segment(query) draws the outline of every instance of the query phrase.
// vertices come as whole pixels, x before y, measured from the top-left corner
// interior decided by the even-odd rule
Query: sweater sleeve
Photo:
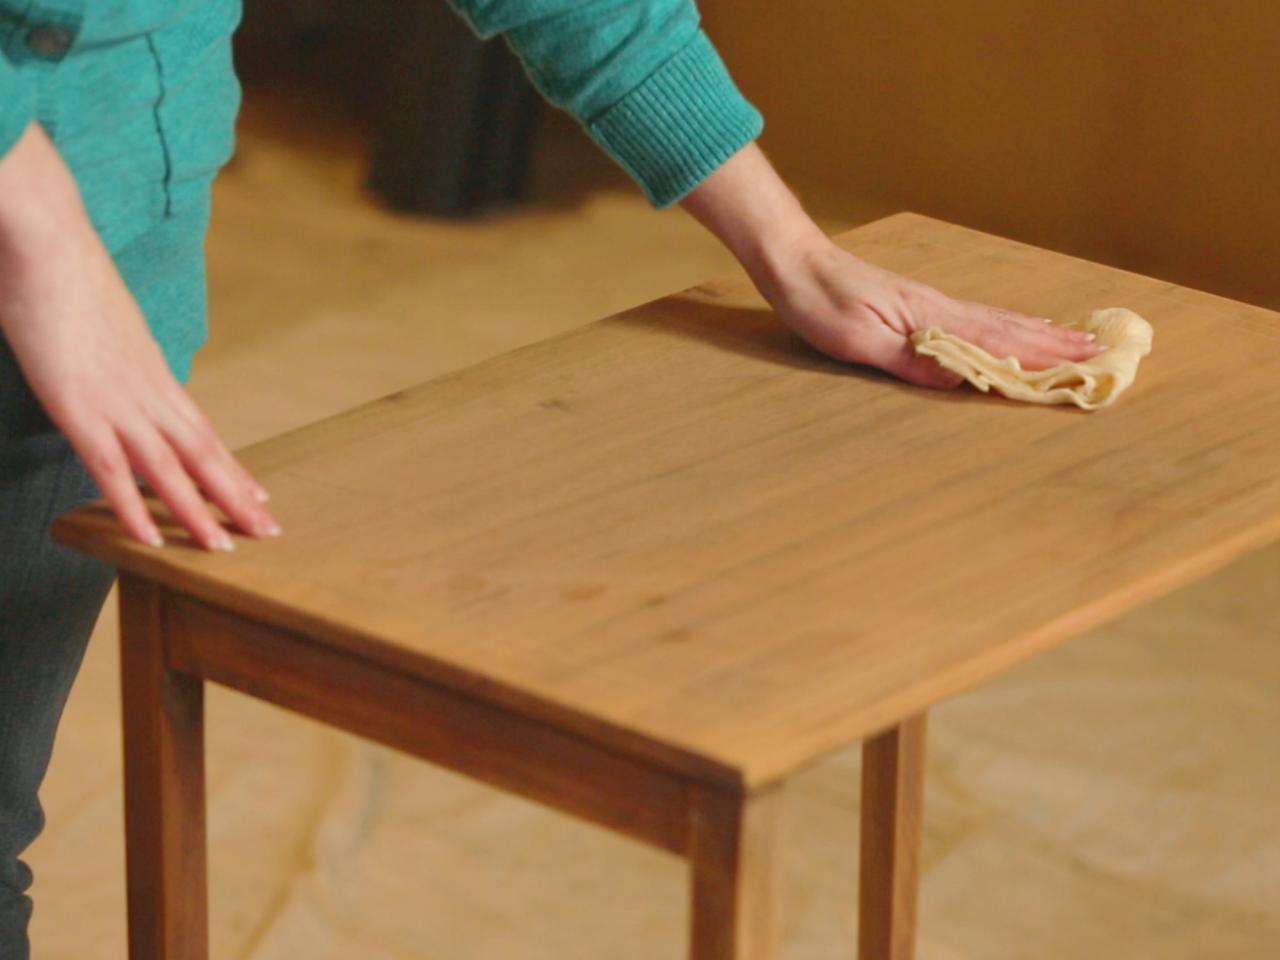
[[[27,81],[4,55],[0,52],[0,158],[7,154],[34,117],[34,95]]]
[[[532,82],[547,100],[577,117],[593,140],[636,180],[653,206],[665,207],[677,202],[739,149],[760,135],[763,123],[760,113],[741,95],[703,29],[693,0],[448,0],[481,37],[503,36],[522,62]]]

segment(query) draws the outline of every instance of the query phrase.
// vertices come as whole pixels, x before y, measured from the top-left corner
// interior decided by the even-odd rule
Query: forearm
[[[757,144],[752,142],[736,153],[683,199],[680,205],[723,243],[743,265],[755,283],[767,297],[794,276],[796,268],[830,243],[775,170]]]
[[[134,480],[140,476],[165,503],[172,517],[208,549],[230,549],[233,543],[202,497],[215,501],[239,528],[256,536],[273,536],[280,528],[261,505],[266,493],[227,451],[211,425],[175,379],[138,306],[88,216],[72,174],[43,130],[32,122],[0,160],[0,330],[31,391],[56,427],[64,434],[131,536],[157,547],[163,540]]]
[[[82,242],[92,231],[74,179],[54,146],[40,126],[32,121],[0,162],[0,274],[0,281],[11,281],[15,273],[38,267],[77,242]]]
[[[74,178],[42,127],[32,121],[8,152],[0,160],[0,330],[11,343],[22,338],[22,329],[47,322],[43,305],[60,294],[69,282],[79,282],[73,266],[106,256],[86,212]]]

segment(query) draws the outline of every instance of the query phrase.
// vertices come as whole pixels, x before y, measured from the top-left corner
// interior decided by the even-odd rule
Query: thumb
[[[876,367],[914,385],[934,389],[953,389],[965,382],[962,376],[941,366],[934,358],[916,353],[912,340],[884,327],[868,328],[851,353],[850,360]]]

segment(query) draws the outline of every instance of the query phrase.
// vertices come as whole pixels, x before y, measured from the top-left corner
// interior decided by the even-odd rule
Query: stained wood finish
[[[823,359],[788,335],[737,275],[489,361],[244,451],[244,460],[268,485],[286,536],[217,556],[175,545],[158,551],[131,543],[100,504],[57,522],[61,540],[225,609],[667,767],[672,773],[754,786],[770,783],[1280,536],[1280,314],[906,213],[859,228],[839,241],[865,258],[965,297],[1063,318],[1109,304],[1132,307],[1155,325],[1155,350],[1118,406],[1098,413],[1021,405],[967,391],[943,395]]]
[[[717,786],[692,786],[689,811],[691,828],[688,854],[691,868],[691,960],[776,960],[780,942],[781,876],[782,787],[771,787],[755,794],[743,794]]]
[[[684,783],[661,770],[547,726],[457,695],[432,684],[373,665],[291,634],[175,596],[170,601],[168,645],[174,666],[408,753],[672,852],[685,853],[688,833]]]
[[[859,960],[913,960],[915,955],[920,846],[923,822],[926,746],[926,717],[922,714],[866,741],[863,748],[859,907]]]
[[[160,588],[127,574],[120,580],[122,697],[124,729],[125,803],[129,953],[131,960],[202,960],[207,957],[206,836],[203,749],[203,683],[199,678],[169,668],[164,647],[166,609]]]

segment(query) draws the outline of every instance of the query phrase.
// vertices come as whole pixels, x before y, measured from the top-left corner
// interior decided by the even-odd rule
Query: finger
[[[1070,343],[1093,340],[1093,334],[1077,329],[1055,324],[1050,318],[1027,315],[995,306],[973,302],[963,302],[964,307],[980,315],[986,313],[998,320],[1003,320],[1024,330],[1029,334],[1042,336],[1052,342],[1061,342]]]
[[[1054,333],[1054,328],[1030,318],[980,304],[965,304],[962,309],[943,325],[945,329],[980,347],[993,356],[1000,358],[1015,357],[1026,370],[1044,370],[1065,361],[1084,361],[1096,356],[1104,349],[1081,333],[1069,337]]]
[[[859,333],[859,339],[847,353],[850,360],[876,367],[914,385],[935,389],[953,389],[964,382],[964,378],[940,365],[934,358],[916,353],[910,340],[881,325],[868,327]]]
[[[235,459],[221,442],[209,421],[199,411],[185,427],[170,425],[162,430],[187,473],[194,478],[209,499],[216,503],[241,530],[255,536],[277,536],[281,527],[262,505],[258,493],[262,489]]]
[[[169,508],[175,520],[184,528],[207,550],[234,550],[234,542],[218,522],[197,491],[178,458],[161,435],[148,422],[119,433],[127,456],[135,469]]]
[[[170,441],[175,450],[193,451],[195,455],[206,455],[216,458],[220,465],[231,474],[232,482],[242,486],[252,501],[263,503],[270,499],[269,493],[226,449],[209,419],[185,391],[171,379],[168,385],[171,389],[159,391],[159,396],[151,398],[160,401],[150,405],[148,411],[150,418]]]
[[[105,422],[96,426],[77,424],[66,424],[62,429],[81,461],[128,534],[144,544],[158,547],[163,545],[163,539],[135,482],[125,453],[111,428]]]
[[[259,503],[266,503],[270,498],[270,494],[225,448],[208,418],[185,391],[178,390],[178,404],[181,420],[199,437],[206,441],[210,439],[216,442],[222,460],[236,480],[249,490],[252,499]]]
[[[1031,338],[1051,349],[1062,350],[1092,346],[1096,340],[1096,336],[1091,332],[1058,325],[1048,318],[1024,317],[1015,315],[1015,322]]]
[[[1091,343],[1096,339],[1092,333],[1053,324],[1048,318],[1030,316],[981,303],[960,301],[961,312],[980,323],[994,323],[1006,328],[1011,335],[1026,337],[1025,342],[1063,355],[1064,347],[1071,354],[1071,348]]]

